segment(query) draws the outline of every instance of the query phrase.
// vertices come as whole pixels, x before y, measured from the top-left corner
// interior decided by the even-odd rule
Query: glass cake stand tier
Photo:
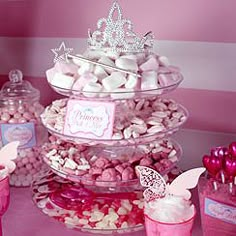
[[[96,100],[106,101],[110,100],[110,101],[127,99],[146,98],[150,97],[163,95],[171,92],[175,90],[180,84],[183,80],[183,76],[179,73],[175,80],[174,80],[169,84],[166,86],[160,86],[156,88],[149,89],[143,90],[121,89],[120,91],[102,92],[97,92],[82,90],[68,89],[64,88],[54,85],[49,82],[49,84],[54,91],[64,96],[69,96],[67,97],[76,96],[74,97],[85,99],[96,98]]]
[[[43,125],[48,129],[49,133],[69,142],[90,146],[125,146],[149,143],[155,140],[164,138],[176,132],[186,121],[188,117],[188,111],[181,105],[170,99],[164,99],[155,97],[150,99],[139,99],[126,102],[121,102],[116,104],[112,134],[110,139],[102,138],[95,136],[91,137],[76,133],[72,135],[65,134],[64,128],[66,117],[68,99],[57,100],[47,107],[41,117]]]
[[[179,161],[182,155],[182,150],[180,145],[175,141],[171,139],[165,139],[163,140],[155,141],[149,144],[125,147],[108,147],[104,148],[94,147],[89,147],[73,144],[66,144],[66,142],[56,140],[43,146],[42,157],[44,160],[54,173],[64,178],[84,185],[85,186],[94,186],[110,188],[126,188],[130,190],[137,189],[139,185],[139,181],[136,174],[135,166],[141,165],[144,166],[148,166],[159,172],[160,174],[165,175],[173,169]],[[54,145],[59,142],[61,144]]]
[[[66,225],[66,227],[84,232],[87,232],[97,234],[121,234],[138,231],[143,229],[144,220],[143,209],[144,203],[142,197],[142,192],[139,191],[114,193],[110,191],[105,193],[97,192],[92,191],[72,182],[66,180],[57,176],[51,172],[47,172],[44,176],[39,176],[32,182],[32,190],[33,200],[37,207],[45,214]]]

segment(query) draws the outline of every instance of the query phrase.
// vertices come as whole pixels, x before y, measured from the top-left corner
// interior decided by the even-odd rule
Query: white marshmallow
[[[68,63],[59,61],[55,64],[55,69],[59,72],[63,74],[76,74],[78,69],[78,66],[72,63]]]
[[[113,72],[111,75],[103,79],[102,82],[103,85],[106,90],[111,91],[118,88],[122,86],[126,83],[126,79],[124,73],[118,72]]]
[[[57,72],[57,71],[54,67],[52,68],[47,70],[46,73],[47,80],[50,84],[51,82],[52,81],[54,77]]]
[[[104,68],[100,66],[96,66],[94,70],[94,74],[100,79],[98,80],[101,80],[108,76],[107,72],[103,69]]]
[[[105,57],[101,57],[98,61],[100,63],[110,66],[115,67],[115,63],[109,58],[104,56]],[[109,73],[112,73],[113,70],[108,68],[103,67],[105,68],[103,69]]]
[[[95,97],[97,96],[97,92],[98,93],[102,90],[102,86],[100,84],[92,82],[90,82],[86,84],[83,89],[84,93],[83,92],[84,96],[89,97]],[[88,92],[92,92],[93,93],[88,93]]]
[[[74,170],[78,167],[76,166],[78,166],[76,162],[75,162],[71,159],[66,159],[64,166],[66,168],[68,168]]]
[[[73,86],[73,90],[77,91],[81,91],[85,85],[89,83],[90,82],[94,82],[95,84],[98,80],[98,79],[94,74],[90,73],[86,73],[82,75],[81,75],[74,84]]]
[[[141,84],[141,88],[142,90],[157,89],[159,86],[158,85],[157,72],[153,71],[150,71],[142,73]]]
[[[137,72],[138,70],[138,66],[136,61],[131,59],[125,58],[121,58],[123,57],[119,58],[115,61],[116,66],[119,68],[127,70],[134,72]]]
[[[138,84],[138,80],[137,76],[132,75],[128,75],[127,81],[125,85],[125,88],[132,89],[136,88]]]
[[[75,80],[75,78],[70,76],[58,73],[56,73],[52,79],[51,82],[51,84],[57,87],[67,89],[71,89],[73,84]]]
[[[78,70],[78,74],[81,75],[85,74],[86,73],[93,72],[94,66],[90,63],[84,62],[80,68]]]

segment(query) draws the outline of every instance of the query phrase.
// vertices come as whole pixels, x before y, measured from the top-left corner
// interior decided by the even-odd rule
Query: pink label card
[[[68,101],[64,127],[64,134],[75,137],[79,137],[95,139],[112,139],[114,121],[115,111],[115,103],[109,102],[98,102],[94,101],[74,100],[74,99]]]

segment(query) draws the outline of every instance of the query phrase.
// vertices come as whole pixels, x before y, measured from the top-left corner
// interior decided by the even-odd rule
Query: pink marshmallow
[[[143,71],[158,71],[159,67],[159,64],[155,57],[152,57],[149,59],[144,63],[140,66],[140,69]]]
[[[176,81],[173,79],[173,75],[171,74],[159,74],[158,78],[159,84],[163,87],[171,85]]]
[[[63,74],[73,74],[71,75],[77,74],[78,68],[75,64],[62,62],[61,63],[60,61],[56,63],[54,68],[55,68],[57,72],[59,72]]]

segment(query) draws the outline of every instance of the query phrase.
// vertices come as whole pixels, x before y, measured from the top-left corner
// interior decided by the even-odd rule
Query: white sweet
[[[77,168],[78,164],[74,161],[71,159],[69,159],[67,158],[64,165],[65,168],[68,168],[73,170]]]
[[[100,66],[96,66],[94,70],[94,73],[96,76],[97,77],[101,80],[108,76],[107,72],[103,69],[104,68]]]
[[[121,58],[118,58],[115,62],[116,67],[127,70],[134,72],[137,72],[138,70],[138,66],[136,61],[128,58],[124,58],[120,57]]]
[[[173,196],[169,195],[162,198],[161,198],[148,202],[145,203],[145,214],[152,219],[160,222],[167,223],[180,223],[188,220],[193,217],[195,213],[195,209],[191,202],[186,200],[181,197]]]
[[[56,70],[53,66],[53,68],[47,70],[46,73],[47,80],[50,84],[51,82],[52,81],[54,76],[55,76],[56,72]]]
[[[72,86],[75,80],[75,78],[70,76],[58,73],[55,73],[54,77],[52,78],[51,83],[52,85],[57,87],[67,89],[71,89]]]
[[[125,88],[130,89],[135,89],[137,87],[138,83],[138,77],[134,75],[128,75],[127,82],[125,84]]]
[[[90,82],[86,84],[83,89],[84,93],[83,92],[84,96],[89,97],[96,97],[98,92],[100,92],[102,89],[102,85],[101,85],[98,83],[92,82]],[[92,92],[93,93],[88,93],[88,92]]]
[[[105,57],[101,57],[98,61],[100,63],[113,67],[115,67],[115,65],[114,61],[109,58],[104,56]],[[113,70],[112,69],[104,68],[107,72],[111,73]]]
[[[93,71],[94,67],[91,63],[85,62],[84,62],[80,68],[78,70],[78,74],[81,75],[86,74],[84,73],[89,73]]]
[[[141,84],[141,88],[142,90],[157,89],[159,87],[157,77],[157,72],[153,71],[147,71],[149,72],[144,72],[142,73]]]
[[[118,88],[125,84],[126,82],[125,74],[120,72],[114,72],[109,76],[107,77],[102,80],[102,83],[105,89],[109,91],[113,91],[113,90]]]

